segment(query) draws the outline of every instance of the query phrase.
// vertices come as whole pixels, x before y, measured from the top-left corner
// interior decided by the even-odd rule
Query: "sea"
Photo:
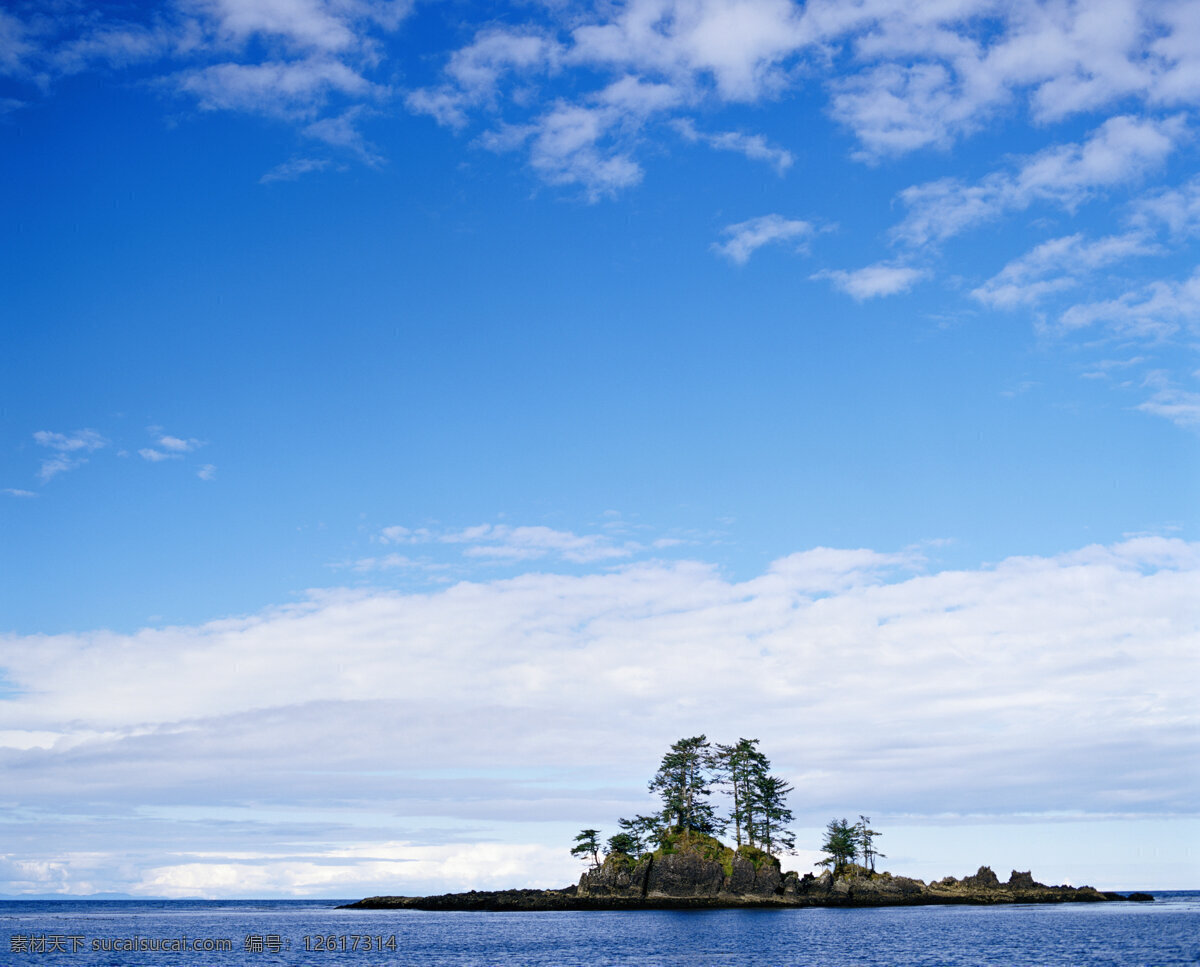
[[[685,967],[779,967],[783,965],[929,967],[1087,967],[1105,965],[1156,967],[1200,964],[1200,891],[1154,893],[1154,903],[1128,903],[832,909],[492,913],[340,910],[337,906],[350,900],[142,901],[0,901],[0,967],[267,967],[271,965],[362,967],[403,964],[455,967],[494,965]]]

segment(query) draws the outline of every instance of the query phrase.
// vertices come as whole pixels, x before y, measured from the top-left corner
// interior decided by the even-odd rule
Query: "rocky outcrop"
[[[583,874],[577,888],[577,896],[631,899],[723,899],[733,903],[745,900],[774,900],[783,894],[780,861],[760,850],[750,847],[731,848],[708,836],[694,834],[667,840],[661,848],[636,860],[624,854],[611,853],[601,866]]]
[[[360,909],[485,910],[490,911],[745,907],[790,907],[835,906],[870,907],[933,904],[965,904],[978,905],[1028,903],[1095,902],[1118,900],[1153,900],[1148,894],[1101,893],[1091,887],[1049,886],[1035,882],[1030,872],[1012,871],[1006,884],[987,866],[962,879],[949,877],[927,884],[921,880],[855,868],[847,875],[781,873],[778,860],[748,846],[735,850],[711,838],[692,835],[685,841],[668,841],[662,848],[638,858],[612,853],[601,866],[583,874],[578,885],[559,890],[515,890],[453,894],[430,897],[371,897],[349,906]]]

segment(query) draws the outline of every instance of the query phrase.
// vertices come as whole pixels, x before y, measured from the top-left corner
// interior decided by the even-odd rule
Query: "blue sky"
[[[984,861],[1115,887],[1196,886],[1197,487],[1200,416],[1200,198],[1196,11],[1193,3],[845,4],[769,0],[490,5],[339,0],[183,0],[151,4],[58,2],[0,10],[3,374],[0,754],[21,778],[6,811],[13,847],[0,857],[0,893],[112,890],[155,895],[336,895],[565,881],[577,872],[563,846],[576,829],[645,808],[644,781],[667,745],[682,734],[757,735],[792,781],[808,847],[830,814],[869,812],[891,832],[893,865],[918,875],[960,874]],[[1108,859],[1081,863],[1100,835]]]

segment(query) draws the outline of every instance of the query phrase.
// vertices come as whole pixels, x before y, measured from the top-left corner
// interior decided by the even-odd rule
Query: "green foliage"
[[[764,863],[772,862],[773,857],[764,850],[754,846],[746,845],[742,845],[736,849],[737,853],[750,861],[756,870],[760,869]]]
[[[758,740],[741,738],[736,745],[717,745],[709,761],[717,782],[728,790],[732,809],[724,821],[725,828],[733,827],[736,844],[760,847],[769,854],[794,851],[794,835],[788,828],[793,819],[792,811],[787,807],[787,798],[794,789],[782,777],[770,774],[770,760],[757,748]]]
[[[731,801],[731,811],[722,821],[725,829],[732,825],[737,846],[742,845],[744,835],[747,842],[753,843],[754,817],[755,804],[753,794],[754,775],[758,772],[770,769],[766,757],[756,749],[759,740],[741,738],[736,745],[717,744],[716,751],[710,756],[710,765],[716,782],[728,790]]]
[[[855,826],[859,852],[863,858],[863,865],[872,873],[875,868],[875,858],[880,857],[885,857],[885,854],[879,853],[874,847],[874,839],[882,834],[870,828],[870,818],[860,814],[859,821]]]
[[[584,829],[575,837],[576,845],[572,847],[570,851],[572,855],[590,862],[591,867],[595,868],[600,866],[599,853],[599,844],[598,840],[599,830],[593,829]]]
[[[640,854],[641,850],[641,845],[635,837],[625,832],[620,832],[609,838],[607,842],[609,855],[619,854],[627,856]]]
[[[621,818],[618,822],[619,829],[633,839],[636,845],[634,849],[629,850],[630,853],[639,855],[647,850],[650,846],[658,844],[665,828],[657,815],[647,816],[639,814],[632,819]]]
[[[679,827],[689,832],[714,833],[718,828],[713,807],[708,801],[711,791],[708,770],[710,747],[705,734],[677,741],[663,758],[656,774],[649,784],[649,790],[658,794],[663,804],[661,816],[664,825]]]
[[[831,867],[835,876],[845,872],[847,866],[858,854],[858,843],[857,828],[845,819],[839,820],[835,818],[827,824],[825,840],[821,847],[822,852],[828,853],[828,857],[819,864]]]
[[[732,872],[732,851],[715,837],[709,834],[685,829],[681,827],[673,827],[663,831],[658,847],[652,855],[656,858],[683,852],[695,852],[706,859],[718,862],[729,867],[726,872]]]

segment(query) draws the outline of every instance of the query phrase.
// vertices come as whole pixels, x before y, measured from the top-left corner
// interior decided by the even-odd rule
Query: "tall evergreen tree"
[[[758,845],[769,854],[774,855],[776,851],[791,852],[795,846],[795,836],[788,827],[793,819],[793,814],[787,804],[787,798],[794,788],[780,776],[763,772],[755,777],[752,796],[756,805],[756,813],[758,824]]]
[[[859,851],[863,858],[863,865],[873,871],[875,870],[875,858],[886,856],[874,849],[874,839],[882,834],[870,828],[870,818],[860,814],[859,821],[855,827]]]
[[[717,828],[714,809],[708,798],[711,794],[708,772],[710,746],[705,735],[677,740],[663,758],[658,771],[649,784],[650,791],[658,794],[662,801],[664,825],[678,828],[685,832],[698,832],[712,834]]]
[[[724,828],[733,827],[737,846],[754,843],[754,802],[753,791],[754,777],[757,769],[769,769],[769,763],[757,747],[759,740],[740,738],[736,745],[717,744],[711,759],[711,767],[717,783],[726,788],[732,800],[730,814],[722,819]]]
[[[819,864],[831,867],[835,876],[841,872],[847,863],[851,862],[858,853],[858,838],[856,828],[844,819],[833,819],[827,824],[825,840],[821,847],[822,851],[830,855]]]

